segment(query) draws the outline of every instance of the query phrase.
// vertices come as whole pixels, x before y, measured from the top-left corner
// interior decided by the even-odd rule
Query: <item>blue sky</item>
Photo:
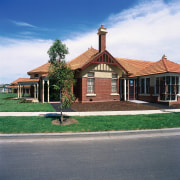
[[[4,36],[12,38],[35,38],[50,39],[54,39],[58,38],[62,40],[72,37],[77,33],[81,32],[86,32],[87,30],[96,29],[109,15],[118,13],[125,9],[130,8],[138,2],[134,0],[126,0],[122,1],[116,0],[111,1],[95,0],[44,0],[0,0],[0,17],[1,25],[0,32],[1,36]]]
[[[69,49],[70,54],[66,58],[67,62],[87,50],[90,47],[98,48],[98,43],[97,30],[102,23],[108,29],[107,40],[107,49],[113,56],[118,57],[144,60],[153,61],[157,61],[161,58],[163,54],[166,54],[169,60],[180,63],[180,55],[179,51],[180,43],[180,4],[179,0],[115,0],[108,1],[102,0],[53,0],[49,1],[45,0],[0,0],[0,83],[9,83],[20,77],[28,77],[27,72],[47,62],[48,58],[47,51],[55,39],[60,39],[66,44]]]

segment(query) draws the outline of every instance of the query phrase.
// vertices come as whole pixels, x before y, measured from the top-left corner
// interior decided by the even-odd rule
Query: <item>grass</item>
[[[61,126],[51,124],[51,121],[55,118],[37,117],[0,117],[0,133],[37,133],[70,132],[92,132],[97,131],[126,130],[149,129],[156,129],[167,128],[180,127],[180,113],[171,113],[167,114],[163,114],[141,115],[137,115],[133,116],[129,115],[123,116],[100,116],[78,117],[73,117],[78,120],[78,123],[65,126],[59,125]]]
[[[13,99],[10,98],[17,97],[17,94],[12,94],[0,93],[0,112],[53,112],[55,111],[53,107],[49,104],[47,103],[20,103],[21,100],[17,100]]]

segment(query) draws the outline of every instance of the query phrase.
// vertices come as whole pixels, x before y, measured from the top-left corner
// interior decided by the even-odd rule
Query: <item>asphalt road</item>
[[[105,140],[74,141],[58,142],[50,141],[34,142],[22,142],[0,143],[0,180],[54,180],[97,180],[166,180],[180,180],[180,135],[175,136],[154,137],[138,138],[115,139]]]

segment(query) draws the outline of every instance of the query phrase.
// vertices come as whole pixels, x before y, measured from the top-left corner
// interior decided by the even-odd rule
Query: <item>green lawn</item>
[[[10,98],[15,97],[17,97],[17,94],[10,94],[0,93],[0,112],[53,112],[55,111],[51,105],[47,103],[20,103],[20,100],[15,100]]]
[[[167,114],[161,114],[143,115],[139,115],[133,116],[129,115],[125,116],[100,116],[78,117],[73,117],[78,120],[78,123],[65,126],[59,125],[51,125],[51,121],[56,118],[37,117],[0,117],[0,133],[45,133],[50,132],[48,133],[57,132],[92,132],[97,131],[126,130],[149,129],[171,128],[176,127],[180,127],[180,113],[171,113]]]

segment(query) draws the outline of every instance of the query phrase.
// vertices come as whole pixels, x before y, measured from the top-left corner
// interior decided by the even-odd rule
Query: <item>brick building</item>
[[[70,65],[71,69],[75,71],[75,78],[77,82],[74,88],[74,93],[77,98],[77,101],[81,102],[85,102],[108,101],[133,100],[137,99],[152,102],[160,102],[170,104],[180,103],[180,65],[166,59],[168,58],[164,55],[161,60],[155,62],[118,58],[113,57],[106,49],[106,34],[107,32],[103,25],[98,29],[99,41],[99,50],[91,48],[79,56],[68,63]]]
[[[98,29],[99,45],[99,49],[90,48],[79,56],[67,63],[74,72],[74,78],[76,79],[76,83],[73,88],[73,91],[76,97],[76,102],[87,102],[120,101],[135,100],[135,99],[144,100],[150,102],[159,102],[169,104],[180,104],[180,64],[169,61],[165,55],[157,62],[153,62],[121,58],[116,58],[111,55],[111,53],[106,50],[106,38],[107,30],[103,25]],[[24,82],[19,83],[19,85],[28,85],[28,80],[34,88],[34,97],[38,98],[40,102],[49,101],[49,81],[47,77],[48,71],[50,64],[47,63],[28,72],[30,78]]]

